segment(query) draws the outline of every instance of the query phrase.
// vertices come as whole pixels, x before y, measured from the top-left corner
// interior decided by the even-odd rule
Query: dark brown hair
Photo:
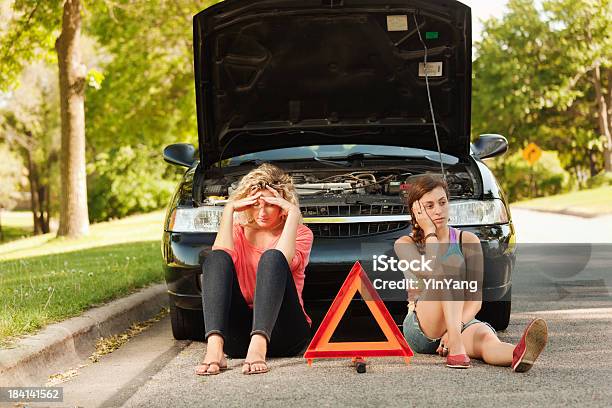
[[[405,205],[407,205],[412,220],[413,228],[410,237],[414,240],[420,253],[424,250],[425,243],[424,238],[424,231],[416,222],[416,218],[412,211],[412,206],[415,201],[419,200],[427,193],[438,187],[442,187],[445,190],[447,201],[450,196],[447,183],[442,176],[435,174],[423,174],[410,179],[407,181],[408,187],[405,191],[403,198]]]

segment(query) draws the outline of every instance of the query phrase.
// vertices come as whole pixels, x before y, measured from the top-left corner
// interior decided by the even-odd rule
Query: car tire
[[[170,314],[172,330],[174,338],[178,340],[193,340],[204,341],[204,324],[202,311],[184,309],[177,307],[171,299],[170,304]]]
[[[508,291],[504,296],[503,300],[484,302],[480,311],[475,317],[479,320],[489,322],[497,331],[503,331],[508,327],[510,319],[511,309],[511,286]]]

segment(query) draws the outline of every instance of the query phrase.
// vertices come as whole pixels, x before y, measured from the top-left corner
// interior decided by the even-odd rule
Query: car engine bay
[[[389,166],[365,170],[335,169],[324,168],[320,169],[285,169],[291,176],[300,198],[301,207],[318,203],[340,202],[345,204],[358,202],[371,204],[377,202],[401,203],[402,193],[409,187],[411,179],[425,173],[441,174],[440,169],[433,166],[414,168],[406,166],[389,167]],[[198,196],[201,205],[218,205],[223,204],[237,187],[242,176],[249,172],[250,168],[239,171],[229,171],[221,178],[212,177],[202,178]],[[446,170],[447,181],[451,198],[470,198],[478,193],[478,182],[468,165],[458,164]]]

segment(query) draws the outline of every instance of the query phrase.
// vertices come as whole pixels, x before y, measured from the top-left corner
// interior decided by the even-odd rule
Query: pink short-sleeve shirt
[[[252,308],[256,283],[256,272],[260,257],[268,249],[275,248],[278,238],[273,242],[269,248],[262,249],[256,247],[247,240],[244,231],[244,227],[237,223],[233,224],[233,237],[234,249],[218,246],[213,246],[212,250],[219,249],[226,251],[231,256],[234,263],[239,284],[243,297],[250,308]],[[305,269],[308,263],[313,240],[313,233],[307,226],[300,224],[297,228],[295,253],[290,265],[290,269],[294,280],[300,304],[309,325],[313,322],[305,311],[302,296],[305,276]]]

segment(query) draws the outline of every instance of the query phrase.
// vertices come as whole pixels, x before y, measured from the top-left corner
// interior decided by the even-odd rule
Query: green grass
[[[28,211],[0,211],[0,221],[2,225],[3,239],[0,244],[31,236],[33,232],[33,226],[32,213]]]
[[[546,211],[572,213],[577,215],[592,216],[612,214],[612,186],[605,186],[598,188],[578,191],[574,192],[513,203],[512,205],[518,208],[525,208]]]
[[[0,245],[0,260],[19,259],[35,256],[78,250],[121,243],[144,241],[161,240],[164,214],[161,210],[147,214],[136,215],[113,221],[99,223],[91,225],[89,235],[79,239],[72,239],[56,238],[56,233],[51,233],[34,236]]]
[[[163,281],[162,260],[160,245],[163,216],[162,211],[93,225],[89,236],[74,240],[54,238],[54,233],[27,238],[0,245],[0,347],[9,347],[14,340],[20,336],[33,333],[48,324],[79,315],[87,309],[126,295],[152,283]]]

